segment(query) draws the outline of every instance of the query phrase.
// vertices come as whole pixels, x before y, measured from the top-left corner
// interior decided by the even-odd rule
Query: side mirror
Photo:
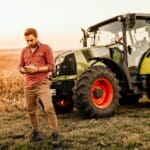
[[[132,48],[129,44],[127,48],[128,50],[128,52],[131,56],[132,52]]]
[[[89,36],[87,32],[87,31],[82,28],[81,29],[82,33],[83,31],[83,37],[81,41],[83,42],[83,47],[87,47],[87,39]]]
[[[133,28],[135,24],[136,19],[136,15],[134,14],[127,14],[126,19],[128,28]]]

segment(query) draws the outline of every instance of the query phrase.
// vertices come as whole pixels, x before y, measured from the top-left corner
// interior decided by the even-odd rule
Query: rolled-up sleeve
[[[52,50],[48,45],[45,51],[45,56],[47,65],[46,63],[47,68],[48,66],[48,71],[53,71],[54,69],[54,64],[53,51]]]

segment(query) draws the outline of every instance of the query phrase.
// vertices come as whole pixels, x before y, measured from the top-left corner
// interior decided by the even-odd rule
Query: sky
[[[26,44],[23,34],[25,29],[29,27],[33,27],[37,29],[39,34],[39,39],[41,42],[46,43],[52,47],[52,49],[57,50],[74,49],[82,47],[82,43],[79,42],[82,37],[81,27],[85,29],[92,25],[97,23],[103,20],[116,15],[123,14],[130,12],[150,13],[150,0],[0,0],[0,49],[5,48],[23,48]]]

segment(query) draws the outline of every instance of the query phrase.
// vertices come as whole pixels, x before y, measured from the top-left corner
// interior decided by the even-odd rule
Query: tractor
[[[129,13],[127,14],[119,15],[103,21],[91,26],[86,29],[81,29],[83,33],[83,37],[81,40],[83,44],[83,48],[75,50],[69,50],[62,53],[55,58],[55,63],[56,65],[52,77],[51,91],[54,105],[57,113],[68,113],[74,109],[72,108],[76,108],[80,115],[87,118],[94,118],[105,117],[113,115],[117,109],[120,104],[133,104],[137,103],[140,98],[145,94],[150,98],[150,14],[134,13]]]

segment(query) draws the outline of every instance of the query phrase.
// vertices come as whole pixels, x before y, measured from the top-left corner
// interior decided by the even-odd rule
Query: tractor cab
[[[90,27],[86,30],[82,29],[83,33],[83,40],[82,38],[83,43],[83,47],[105,46],[115,50],[111,53],[114,53],[111,55],[119,55],[119,50],[121,56],[123,52],[123,61],[125,61],[129,67],[136,66],[138,66],[142,57],[142,56],[150,47],[150,15],[146,14],[127,14],[125,15],[121,15],[104,21]]]

